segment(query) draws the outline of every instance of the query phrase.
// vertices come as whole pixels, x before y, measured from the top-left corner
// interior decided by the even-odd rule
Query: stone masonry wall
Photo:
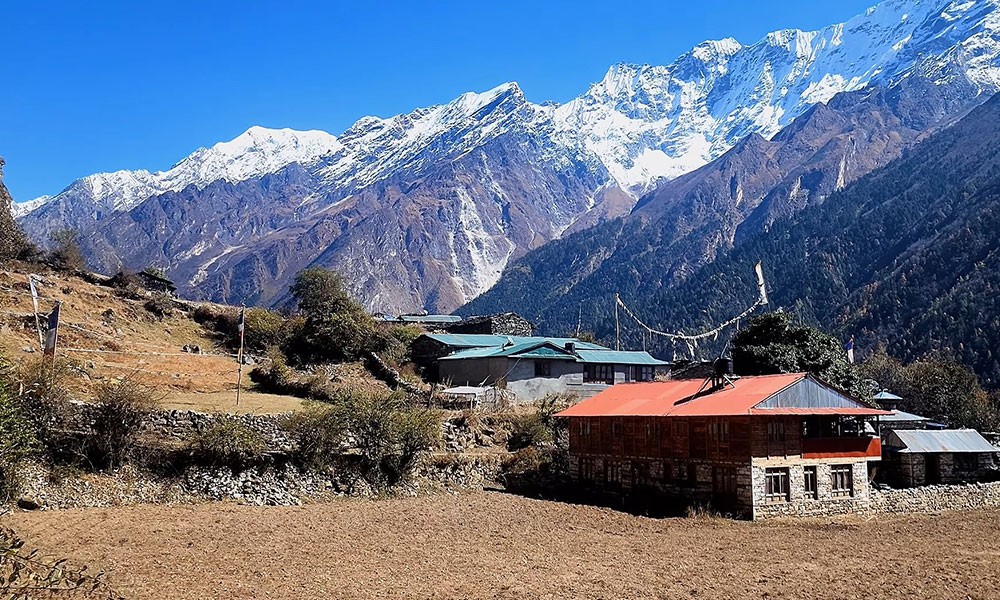
[[[873,513],[906,513],[935,512],[945,510],[968,510],[990,508],[1000,508],[1000,482],[959,485],[939,485],[915,488],[897,489],[883,491],[873,490],[870,497],[869,511]]]
[[[853,513],[868,510],[870,495],[866,460],[852,462],[853,494],[849,497],[834,497],[832,491],[831,468],[834,464],[848,464],[847,459],[836,463],[828,462],[773,461],[755,462],[753,468],[754,503],[753,512],[753,519],[783,516],[813,516]],[[789,502],[766,503],[766,469],[771,467],[789,468]],[[804,467],[816,466],[817,490],[816,498],[806,496],[804,484]]]

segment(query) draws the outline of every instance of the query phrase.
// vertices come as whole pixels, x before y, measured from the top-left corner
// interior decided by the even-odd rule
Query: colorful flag
[[[48,321],[47,330],[44,347],[44,356],[54,357],[56,351],[60,310],[61,304],[57,302],[54,308],[48,317]]]
[[[846,352],[848,363],[854,364],[855,360],[854,355],[854,340],[853,335],[849,340],[844,347]]]
[[[36,332],[38,336],[40,346],[44,346],[43,336],[38,316],[39,310],[39,297],[33,273],[28,275],[29,287],[31,292],[33,305],[33,311],[36,327]]]

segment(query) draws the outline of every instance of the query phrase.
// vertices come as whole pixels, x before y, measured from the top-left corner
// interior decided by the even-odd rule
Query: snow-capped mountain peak
[[[215,181],[239,182],[277,171],[292,163],[310,164],[340,149],[341,145],[335,136],[322,131],[297,131],[289,129],[271,129],[254,126],[231,141],[218,143],[209,148],[199,149],[167,170],[154,173],[144,170],[125,170],[91,175],[76,181],[56,196],[44,196],[17,206],[16,213],[20,217],[66,195],[81,195],[90,199],[103,210],[118,211],[128,210],[151,196],[170,191],[178,191],[192,185],[201,188]]]
[[[173,191],[192,184],[200,186],[218,180],[237,182],[276,171],[290,164],[299,163],[308,164],[339,150],[342,146],[335,136],[319,130],[299,131],[288,129],[270,129],[254,126],[233,140],[198,150],[167,171],[156,175]]]
[[[511,257],[580,224],[592,224],[630,209],[629,201],[664,181],[692,171],[721,156],[750,135],[769,138],[818,103],[826,103],[837,94],[876,85],[891,87],[910,77],[953,87],[949,93],[968,98],[1000,91],[1000,0],[886,0],[862,14],[819,30],[779,29],[748,45],[731,38],[701,42],[669,63],[656,65],[616,64],[577,98],[563,104],[529,102],[516,83],[505,83],[484,92],[466,92],[451,101],[388,117],[364,116],[337,137],[324,132],[253,127],[231,141],[198,150],[165,172],[121,171],[82,178],[53,198],[17,208],[20,220],[42,237],[51,220],[90,220],[97,229],[110,213],[129,210],[157,195],[224,181],[234,185],[299,163],[302,173],[288,173],[307,189],[296,188],[291,212],[300,220],[337,213],[340,206],[358,213],[320,229],[350,238],[361,216],[424,185],[422,201],[440,203],[401,215],[383,216],[380,227],[398,218],[405,233],[379,230],[386,237],[368,245],[379,251],[373,260],[406,256],[426,242],[411,232],[431,230],[402,220],[439,219],[453,209],[460,211],[448,231],[435,233],[453,240],[446,250],[432,242],[433,261],[466,299],[491,284]],[[224,262],[236,260],[234,247],[252,253],[254,241],[234,238],[217,247],[197,242],[198,274],[220,271]],[[529,235],[511,230],[517,202],[525,202],[519,215],[533,215]],[[339,239],[316,260],[324,260],[350,246]],[[407,240],[404,245],[385,249],[386,240]],[[613,208],[601,207],[602,198],[613,198]],[[231,285],[227,275],[219,275],[222,288]],[[521,189],[530,180],[536,189]],[[151,244],[158,253],[164,244]]]

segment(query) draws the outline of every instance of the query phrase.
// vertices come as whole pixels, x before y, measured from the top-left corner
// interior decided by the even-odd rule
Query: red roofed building
[[[570,474],[588,487],[626,494],[656,492],[700,502],[709,502],[716,508],[735,511],[753,518],[782,515],[829,514],[865,509],[869,501],[869,462],[881,459],[879,437],[865,433],[865,421],[890,413],[872,407],[804,373],[731,379],[666,381],[617,385],[558,414],[569,419]]]

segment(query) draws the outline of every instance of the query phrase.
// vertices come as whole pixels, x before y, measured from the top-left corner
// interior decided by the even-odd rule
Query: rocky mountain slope
[[[370,308],[388,310],[450,310],[490,288],[508,263],[552,240],[629,212],[637,197],[724,154],[740,142],[758,145],[814,106],[841,93],[876,84],[891,89],[910,78],[933,83],[975,97],[994,92],[1000,83],[1000,0],[956,2],[889,0],[845,23],[812,32],[781,30],[748,47],[730,39],[701,44],[666,66],[617,65],[583,95],[563,105],[529,103],[514,83],[480,94],[465,94],[453,102],[386,119],[367,116],[337,138],[321,133],[252,129],[232,142],[201,150],[165,173],[122,172],[81,179],[53,198],[41,199],[21,211],[20,222],[37,240],[66,225],[83,230],[90,259],[103,270],[164,266],[186,293],[232,302],[275,303],[298,268],[312,264],[342,269]],[[709,228],[706,247],[729,234]]]
[[[997,358],[1000,274],[996,267],[1000,244],[1000,96],[995,96],[951,127],[930,136],[900,158],[791,218],[777,223],[766,233],[738,244],[679,285],[652,293],[638,302],[651,321],[694,327],[731,312],[755,297],[750,267],[759,258],[766,260],[772,304],[795,312],[799,317],[856,339],[859,352],[870,351],[879,341],[887,344],[891,353],[910,360],[932,350],[945,350],[976,369],[989,386],[1000,385],[1000,363]]]
[[[822,204],[831,194],[898,157],[930,130],[948,125],[953,117],[980,101],[965,85],[938,85],[913,76],[888,89],[880,87],[840,94],[826,104],[817,105],[769,140],[753,133],[721,158],[693,172],[663,184],[641,198],[631,215],[566,237],[534,251],[512,264],[496,286],[460,310],[466,313],[490,312],[505,306],[517,305],[543,329],[567,332],[581,318],[599,329],[606,327],[615,292],[629,302],[642,305],[653,294],[677,284],[727,250],[768,231],[775,222],[791,217],[807,207]]]

